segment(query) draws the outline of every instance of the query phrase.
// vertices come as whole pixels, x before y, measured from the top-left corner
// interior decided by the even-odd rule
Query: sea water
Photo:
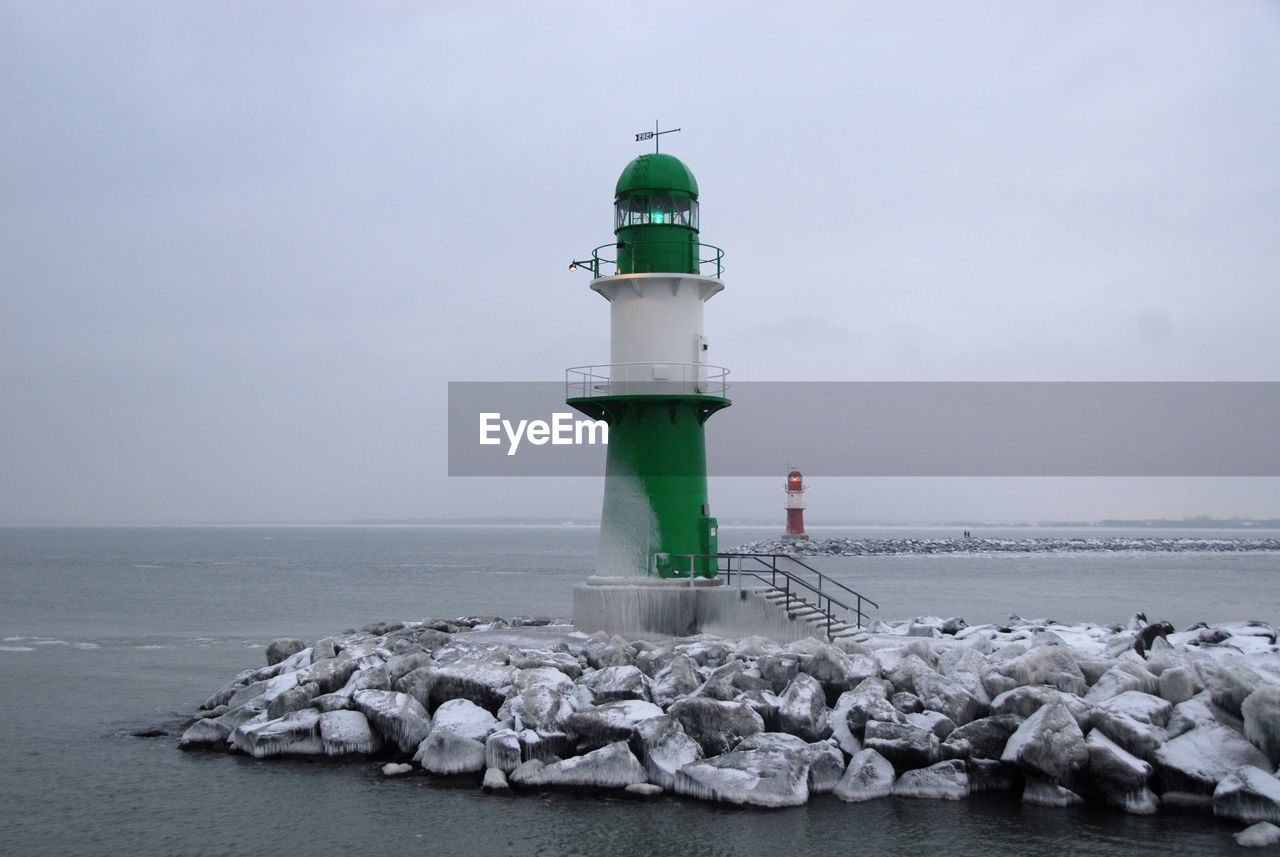
[[[1138,818],[1099,806],[1056,809],[1022,806],[1013,795],[980,795],[958,803],[894,798],[849,806],[824,795],[803,808],[763,813],[666,797],[653,802],[559,794],[488,797],[471,780],[383,779],[373,763],[254,759],[176,750],[181,719],[243,667],[265,663],[262,647],[275,636],[315,637],[376,621],[464,615],[569,614],[572,586],[593,571],[598,540],[595,527],[451,527],[56,529],[0,529],[0,854],[35,855],[544,854],[548,855],[925,853],[929,854],[1128,855],[1238,853],[1230,834],[1240,826],[1177,813]],[[820,568],[879,602],[884,619],[930,614],[996,622],[1010,614],[1120,622],[1137,609],[1180,626],[1201,619],[1259,618],[1276,623],[1280,609],[1280,556],[1273,554],[1136,554],[883,557],[820,560]],[[723,547],[774,535],[774,529],[721,529]],[[902,531],[830,530],[821,535],[894,536]],[[170,736],[140,739],[129,734],[151,726]]]

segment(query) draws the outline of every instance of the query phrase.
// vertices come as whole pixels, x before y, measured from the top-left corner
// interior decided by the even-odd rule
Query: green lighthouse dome
[[[659,153],[649,153],[637,157],[626,166],[617,182],[615,196],[620,197],[638,192],[649,193],[666,193],[698,199],[698,187],[695,177],[684,163],[672,155]]]

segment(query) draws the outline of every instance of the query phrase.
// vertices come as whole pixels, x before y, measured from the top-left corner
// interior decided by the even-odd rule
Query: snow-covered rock
[[[1093,708],[1091,719],[1095,729],[1101,731],[1123,748],[1137,756],[1147,758],[1168,739],[1164,727],[1167,723],[1173,707],[1166,699],[1139,691],[1124,691],[1101,702]]]
[[[1249,827],[1235,835],[1236,843],[1243,847],[1265,847],[1271,845],[1280,844],[1280,828],[1268,822],[1260,822]]]
[[[894,708],[905,715],[922,712],[924,709],[924,705],[920,699],[915,693],[905,692],[896,692],[890,697],[890,702]]]
[[[373,730],[364,714],[354,710],[336,710],[321,713],[319,717],[319,731],[323,752],[329,756],[338,756],[350,754],[359,754],[368,755],[376,753],[382,748],[382,742],[378,734]]]
[[[321,714],[313,709],[304,709],[273,720],[249,721],[233,730],[230,737],[231,744],[237,749],[256,758],[263,758],[276,755],[310,755],[323,753],[319,732],[319,723]]]
[[[1200,725],[1217,725],[1243,732],[1243,721],[1213,703],[1211,694],[1206,691],[1198,694],[1193,698],[1175,705],[1169,719],[1166,730],[1170,740]]]
[[[495,728],[496,718],[485,709],[466,699],[454,699],[444,703],[437,708],[431,720],[431,733],[448,732],[482,743],[487,735]]]
[[[650,700],[649,680],[639,668],[633,665],[623,665],[606,667],[583,675],[577,683],[590,691],[594,703],[598,705],[604,703],[622,700]]]
[[[893,786],[892,795],[900,797],[957,800],[967,797],[969,793],[969,784],[967,772],[963,762],[958,760],[941,761],[926,768],[905,771]]]
[[[414,698],[400,692],[380,690],[360,690],[353,695],[352,700],[357,710],[365,716],[384,741],[397,745],[403,753],[413,753],[430,732],[430,718],[423,706]]]
[[[750,706],[740,702],[725,702],[704,698],[686,698],[673,704],[669,710],[680,722],[686,734],[698,742],[707,757],[718,756],[731,750],[743,738],[766,730],[763,720]]]
[[[919,713],[914,713],[905,715],[907,723],[930,732],[937,737],[942,742],[957,728],[955,723],[946,715],[934,710],[926,710]]]
[[[629,750],[625,742],[617,742],[582,755],[535,767],[533,762],[520,766],[509,777],[510,781],[518,785],[584,788],[601,788],[622,789],[631,784],[647,782],[644,768]]]
[[[1213,811],[1215,816],[1230,818],[1248,823],[1261,822],[1280,823],[1280,781],[1267,770],[1245,765],[1238,768],[1220,781],[1213,793]]]
[[[835,787],[833,792],[836,797],[847,802],[859,802],[887,796],[892,793],[895,779],[895,772],[892,763],[873,749],[864,749],[853,756],[841,779]]]
[[[1057,783],[1070,782],[1072,778],[1089,760],[1082,731],[1066,706],[1060,702],[1055,702],[1038,709],[1022,723],[1009,739],[1001,756],[1002,761],[1013,763],[1030,772]]]
[[[988,693],[994,696],[1013,688],[1030,685],[1047,685],[1064,692],[1079,695],[1086,693],[1088,686],[1086,678],[1081,670],[1074,653],[1067,646],[1048,645],[1036,647],[1022,654],[997,664],[982,677]]]
[[[490,767],[485,770],[484,776],[482,782],[482,789],[488,793],[505,793],[510,791],[510,786],[507,779],[507,772],[498,768]]]
[[[638,755],[648,775],[650,781],[667,789],[673,789],[676,774],[682,767],[703,758],[702,747],[684,732],[679,720],[673,715],[667,714],[637,722],[634,732],[634,742],[638,748]]]
[[[279,638],[270,642],[266,648],[266,659],[269,666],[279,664],[291,656],[303,652],[306,647],[304,641],[294,638]]]
[[[1023,721],[1023,718],[1010,714],[1002,714],[979,719],[959,727],[947,735],[941,746],[942,755],[946,758],[1000,759],[1007,741]]]
[[[1269,685],[1263,685],[1252,692],[1241,704],[1244,735],[1267,755],[1273,766],[1280,764],[1280,687]]]
[[[1109,803],[1135,814],[1152,814],[1158,809],[1158,801],[1147,785],[1153,770],[1151,765],[1133,755],[1111,739],[1103,732],[1096,728],[1086,737],[1086,744],[1089,754],[1089,773],[1095,784]]]
[[[807,655],[800,658],[799,671],[816,679],[824,689],[829,700],[834,700],[842,693],[852,689],[865,679],[879,675],[879,666],[874,659],[863,655],[850,655],[831,645],[823,644]]]
[[[1072,694],[1068,694],[1046,686],[1033,685],[1016,688],[1000,694],[993,699],[991,705],[992,713],[996,715],[1014,715],[1025,719],[1030,717],[1043,706],[1054,703],[1059,703],[1065,706],[1082,731],[1091,728],[1091,719],[1092,705]]]
[[[1119,660],[1101,676],[1084,697],[1086,701],[1096,704],[1126,691],[1138,691],[1149,694],[1157,694],[1159,687],[1158,678],[1151,673],[1143,665],[1127,660]]]
[[[800,671],[800,656],[791,653],[779,652],[763,656],[757,659],[757,668],[764,679],[770,683],[775,693],[781,693]]]
[[[359,668],[356,662],[347,658],[330,657],[315,661],[308,676],[309,681],[317,683],[320,687],[321,693],[331,693],[340,690]]]
[[[862,734],[869,721],[906,723],[905,716],[888,701],[893,686],[883,679],[869,678],[862,682],[846,695],[837,700],[837,707],[846,712],[845,717],[846,729],[855,737]]]
[[[866,724],[864,747],[875,750],[893,764],[896,769],[903,770],[925,767],[938,761],[940,757],[940,743],[936,735],[925,729],[906,723],[871,721]]]
[[[1083,798],[1074,792],[1053,781],[1044,780],[1033,775],[1027,777],[1022,797],[1023,802],[1035,805],[1059,808],[1083,803]]]
[[[514,691],[515,669],[505,664],[478,658],[468,658],[430,668],[428,689],[429,708],[433,709],[448,700],[460,698],[467,699],[492,712],[496,712],[502,704]]]
[[[198,720],[192,724],[184,731],[179,740],[179,748],[184,750],[205,749],[225,749],[230,735],[231,729],[216,718],[207,718]]]
[[[1217,784],[1241,766],[1268,767],[1268,761],[1265,755],[1233,729],[1215,724],[1202,724],[1171,740],[1154,752],[1153,759],[1163,790],[1196,793],[1207,795],[1212,794]]]
[[[512,729],[502,729],[491,733],[485,740],[485,764],[488,769],[496,769],[507,775],[522,763],[522,751],[518,734]]]
[[[932,671],[917,673],[914,678],[915,692],[920,699],[925,709],[940,712],[956,725],[965,725],[981,715],[985,706],[957,680]]]
[[[1165,670],[1160,673],[1158,680],[1158,693],[1164,699],[1175,705],[1190,699],[1204,689],[1197,673],[1194,669],[1188,666],[1177,666]]]
[[[674,789],[677,793],[708,800],[765,807],[801,806],[808,801],[808,763],[801,754],[773,748],[730,752],[690,763],[679,770],[676,776]]]
[[[662,709],[653,703],[635,699],[624,699],[577,711],[566,720],[567,730],[577,738],[580,746],[587,749],[594,749],[619,741],[629,741],[636,726],[644,720],[663,716]]]
[[[779,729],[811,742],[823,740],[832,733],[828,725],[828,713],[825,690],[817,679],[803,672],[796,676],[781,697],[778,712]]]
[[[693,693],[702,684],[694,661],[685,654],[676,654],[669,663],[656,674],[650,688],[652,701],[664,709],[669,708],[672,703]]]
[[[421,765],[423,769],[431,773],[442,775],[454,775],[479,772],[486,768],[485,745],[480,741],[455,732],[434,729],[420,744],[414,756],[414,761]]]
[[[862,748],[860,741],[851,731],[849,721],[849,710],[858,698],[853,691],[847,691],[840,696],[828,715],[828,724],[832,731],[832,738],[846,755],[851,756],[856,755]]]

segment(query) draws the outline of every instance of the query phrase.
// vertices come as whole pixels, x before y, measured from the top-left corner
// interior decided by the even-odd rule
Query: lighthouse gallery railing
[[[714,265],[716,279],[722,277],[724,251],[719,247],[701,242],[691,242],[678,240],[662,241],[647,240],[636,244],[636,246],[650,247],[665,245],[695,246],[699,248],[698,268],[700,276],[703,265]],[[591,271],[593,278],[601,278],[601,263],[616,265],[618,260],[604,257],[600,251],[607,249],[617,249],[620,245],[615,242],[598,246],[593,249],[590,259],[573,260],[568,268],[572,271],[581,268]],[[702,253],[710,253],[706,258],[702,258]]]
[[[644,395],[701,395],[725,397],[728,391],[727,368],[700,363],[636,362],[575,367],[566,370],[566,398],[587,398],[603,396]]]

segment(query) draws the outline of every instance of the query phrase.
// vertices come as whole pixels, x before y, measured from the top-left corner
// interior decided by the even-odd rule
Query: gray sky
[[[692,166],[702,189],[702,238],[726,248],[726,291],[707,306],[713,360],[752,380],[1280,380],[1280,7],[1273,3],[746,3],[100,4],[8,1],[0,18],[0,523],[291,520],[458,515],[595,515],[603,485],[597,479],[448,479],[443,432],[448,380],[557,380],[565,367],[608,360],[608,307],[566,263],[611,238],[612,184],[655,117],[684,129],[664,146]],[[1280,480],[875,479],[815,482],[811,505],[819,517],[895,519],[1280,515]],[[717,481],[712,499],[721,517],[772,515],[780,504],[780,479]]]

